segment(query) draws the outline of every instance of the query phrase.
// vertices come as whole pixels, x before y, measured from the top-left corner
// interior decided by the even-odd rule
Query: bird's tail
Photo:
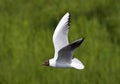
[[[79,69],[84,69],[84,66],[81,61],[76,58],[72,59],[71,67],[75,68],[81,70]]]

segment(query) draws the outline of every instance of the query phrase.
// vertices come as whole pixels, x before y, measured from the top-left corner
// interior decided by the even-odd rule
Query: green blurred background
[[[120,26],[120,0],[0,0],[0,84],[120,84]],[[68,69],[59,69],[48,67],[42,67],[39,65],[47,59],[53,57],[54,53],[54,49],[52,41],[52,37],[54,30],[58,23],[61,18],[66,12],[70,12],[71,16],[71,25],[69,33],[69,41],[71,42],[82,37],[85,37],[85,39],[81,46],[75,52],[75,57],[81,60],[85,66],[85,70],[77,70],[72,68]]]

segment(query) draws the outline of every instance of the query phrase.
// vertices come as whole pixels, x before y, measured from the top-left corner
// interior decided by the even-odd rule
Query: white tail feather
[[[73,59],[72,60],[71,67],[78,69],[84,69],[84,66],[81,62],[81,61],[76,58],[75,58]]]

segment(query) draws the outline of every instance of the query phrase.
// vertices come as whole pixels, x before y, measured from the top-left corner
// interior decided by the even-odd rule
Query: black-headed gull
[[[48,60],[43,63],[42,65],[56,67],[61,68],[65,68],[72,67],[78,69],[84,69],[84,66],[81,62],[81,61],[76,58],[73,58],[73,54],[75,49],[80,46],[81,43],[83,42],[84,38],[79,39],[74,42],[69,44],[68,39],[68,34],[70,23],[70,14],[68,13],[66,13],[62,18],[56,28],[53,35],[53,42],[55,50],[54,58]]]

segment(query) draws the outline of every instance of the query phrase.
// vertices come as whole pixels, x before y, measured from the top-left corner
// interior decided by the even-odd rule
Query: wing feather
[[[69,44],[68,39],[68,34],[70,23],[70,14],[68,13],[66,13],[62,18],[58,24],[54,32],[53,37],[53,42],[55,50],[55,53],[54,58],[57,58],[58,52],[59,50]]]
[[[85,38],[80,38],[82,39],[79,39],[72,43],[62,48],[58,53],[57,63],[58,62],[64,62],[71,63],[72,57],[73,59],[73,54],[75,49],[80,46],[84,39]]]

